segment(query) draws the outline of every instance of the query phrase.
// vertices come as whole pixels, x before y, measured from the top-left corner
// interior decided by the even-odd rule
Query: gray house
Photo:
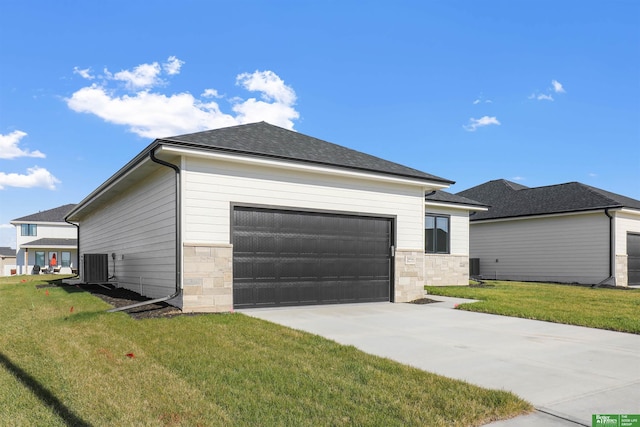
[[[640,201],[576,182],[532,188],[502,179],[488,182],[456,194],[490,204],[490,210],[470,216],[470,257],[479,259],[480,273],[483,277],[513,280],[593,284],[614,284],[618,286],[640,285]]]
[[[73,209],[65,218],[79,226],[81,274],[84,281],[109,281],[151,298],[163,299],[185,311],[214,312],[253,307],[381,301],[404,302],[423,297],[425,283],[456,284],[468,283],[468,248],[469,212],[487,208],[454,196],[446,200],[425,199],[426,195],[449,186],[453,181],[263,122],[157,139]],[[436,217],[439,232],[438,251],[426,251],[424,238],[435,234],[426,228],[430,217]]]

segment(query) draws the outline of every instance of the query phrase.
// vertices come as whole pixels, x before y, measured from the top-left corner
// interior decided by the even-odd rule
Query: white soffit
[[[218,160],[239,163],[293,170],[343,176],[351,178],[378,181],[438,189],[448,188],[450,185],[395,176],[363,172],[325,166],[298,163],[281,160],[237,155],[215,152],[173,147],[161,146],[159,151],[169,154],[180,155]]]

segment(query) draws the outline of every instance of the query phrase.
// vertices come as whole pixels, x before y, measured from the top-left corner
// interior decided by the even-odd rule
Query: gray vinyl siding
[[[470,258],[480,258],[480,273],[484,278],[531,281],[544,281],[591,284],[600,282],[609,276],[609,220],[604,213],[581,214],[471,223],[470,232]]]
[[[172,170],[163,167],[128,189],[113,202],[84,218],[81,223],[80,239],[80,249],[82,253],[105,253],[109,255],[109,275],[115,275],[114,281],[120,286],[152,298],[164,297],[174,293],[175,286],[175,175]],[[116,260],[112,259],[111,253],[116,254]]]

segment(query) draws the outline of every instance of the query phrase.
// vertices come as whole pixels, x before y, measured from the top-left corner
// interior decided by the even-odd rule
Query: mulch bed
[[[61,284],[60,287],[76,288],[83,291],[88,292],[116,308],[122,307],[145,301],[149,301],[150,299],[132,291],[122,288],[118,288],[111,285],[83,284],[69,285]],[[141,306],[123,311],[135,319],[171,317],[186,315],[194,315],[183,313],[180,309],[163,302]]]
[[[427,298],[422,298],[411,301],[410,302],[410,303],[415,304],[425,304],[436,303],[443,302],[441,301],[434,300]]]

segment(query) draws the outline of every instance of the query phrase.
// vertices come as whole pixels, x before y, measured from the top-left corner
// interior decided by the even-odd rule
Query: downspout
[[[76,276],[80,277],[80,228],[79,224],[78,224],[71,222],[65,217],[65,222],[76,227],[77,231],[76,233],[77,241],[77,249],[76,247],[77,252],[76,259],[77,263],[78,273]]]
[[[596,285],[591,287],[597,287],[604,284],[609,284],[615,286],[616,282],[614,274],[614,248],[613,241],[614,229],[614,225],[613,216],[609,212],[609,208],[605,208],[605,214],[609,219],[609,277],[608,277]]]
[[[179,167],[173,164],[157,158],[154,152],[161,146],[157,146],[149,152],[149,158],[154,162],[172,169],[175,171],[176,181],[176,198],[175,209],[176,213],[175,234],[176,245],[175,250],[176,255],[175,258],[176,271],[175,284],[175,292],[168,296],[156,299],[146,301],[126,306],[108,310],[108,312],[117,312],[152,304],[167,301],[180,296],[182,291],[181,286],[181,272],[182,250],[181,208],[181,187],[180,183],[181,179],[181,171]]]

